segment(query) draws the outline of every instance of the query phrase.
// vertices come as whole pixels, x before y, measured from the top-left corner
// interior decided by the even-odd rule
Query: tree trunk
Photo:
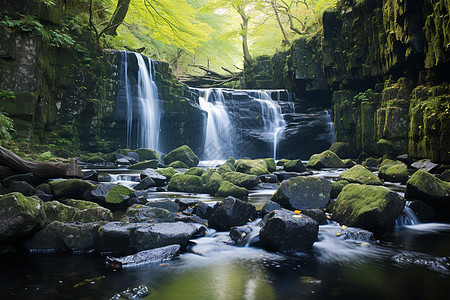
[[[71,178],[75,177],[80,179],[83,175],[76,160],[71,160],[70,163],[41,162],[34,162],[23,159],[12,152],[0,146],[0,176],[4,177],[16,174],[31,173],[42,178],[48,179],[49,178]]]
[[[130,3],[131,0],[118,0],[118,3],[116,8],[110,20],[107,25],[100,33],[98,37],[99,38],[102,34],[115,35],[117,34],[116,30],[122,23],[128,11]]]
[[[282,24],[279,14],[278,9],[276,6],[276,0],[272,0],[271,3],[273,9],[279,26],[284,38],[285,44],[289,46],[291,44],[287,35]]]
[[[250,54],[248,46],[248,23],[249,19],[242,10],[242,14],[241,12],[239,12],[241,16],[242,20],[241,29],[242,42],[244,58],[245,63],[249,64],[249,65],[253,64],[254,60]]]

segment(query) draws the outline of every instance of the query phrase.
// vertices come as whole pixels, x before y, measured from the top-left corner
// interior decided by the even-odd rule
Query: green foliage
[[[11,141],[11,132],[14,132],[14,127],[13,120],[10,118],[4,113],[0,111],[0,140],[4,141],[8,143]]]

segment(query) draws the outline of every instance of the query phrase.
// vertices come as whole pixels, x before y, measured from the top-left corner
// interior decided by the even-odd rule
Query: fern
[[[11,133],[14,132],[13,120],[6,115],[5,113],[1,112],[0,113],[0,140],[4,140],[8,142],[11,141]]]

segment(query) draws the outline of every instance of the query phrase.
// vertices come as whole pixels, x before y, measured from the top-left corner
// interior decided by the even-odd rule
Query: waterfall
[[[159,102],[157,85],[154,80],[155,74],[155,62],[152,60],[138,53],[127,52],[123,52],[123,74],[124,90],[126,102],[126,145],[128,149],[137,148],[147,148],[159,150],[159,141],[160,121],[162,109]],[[131,58],[135,58],[137,63],[137,70],[133,69],[134,65],[130,61]],[[137,83],[135,78],[129,73],[134,71],[137,75]]]
[[[229,113],[225,105],[225,99],[221,89],[198,89],[199,93],[199,103],[201,108],[206,111],[208,115],[204,150],[202,159],[209,160],[222,160],[234,155],[233,146],[234,131],[233,126],[230,120]]]
[[[407,206],[405,206],[401,215],[396,219],[395,224],[398,227],[408,225],[415,225],[420,224],[420,222],[412,209]]]

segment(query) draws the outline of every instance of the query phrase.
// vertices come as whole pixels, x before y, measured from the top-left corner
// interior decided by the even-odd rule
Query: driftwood
[[[223,75],[200,65],[190,65],[190,66],[199,68],[206,73],[203,75],[186,75],[179,77],[180,81],[190,86],[195,87],[201,87],[205,88],[212,87],[220,87],[227,83],[234,81],[240,80],[242,77],[242,72],[233,72],[223,67],[221,68],[230,75]]]
[[[0,146],[0,177],[4,178],[5,177],[17,174],[32,173],[37,176],[45,179],[52,178],[80,178],[83,176],[76,160],[72,159],[69,163],[43,162],[35,162],[23,159],[12,152]]]

